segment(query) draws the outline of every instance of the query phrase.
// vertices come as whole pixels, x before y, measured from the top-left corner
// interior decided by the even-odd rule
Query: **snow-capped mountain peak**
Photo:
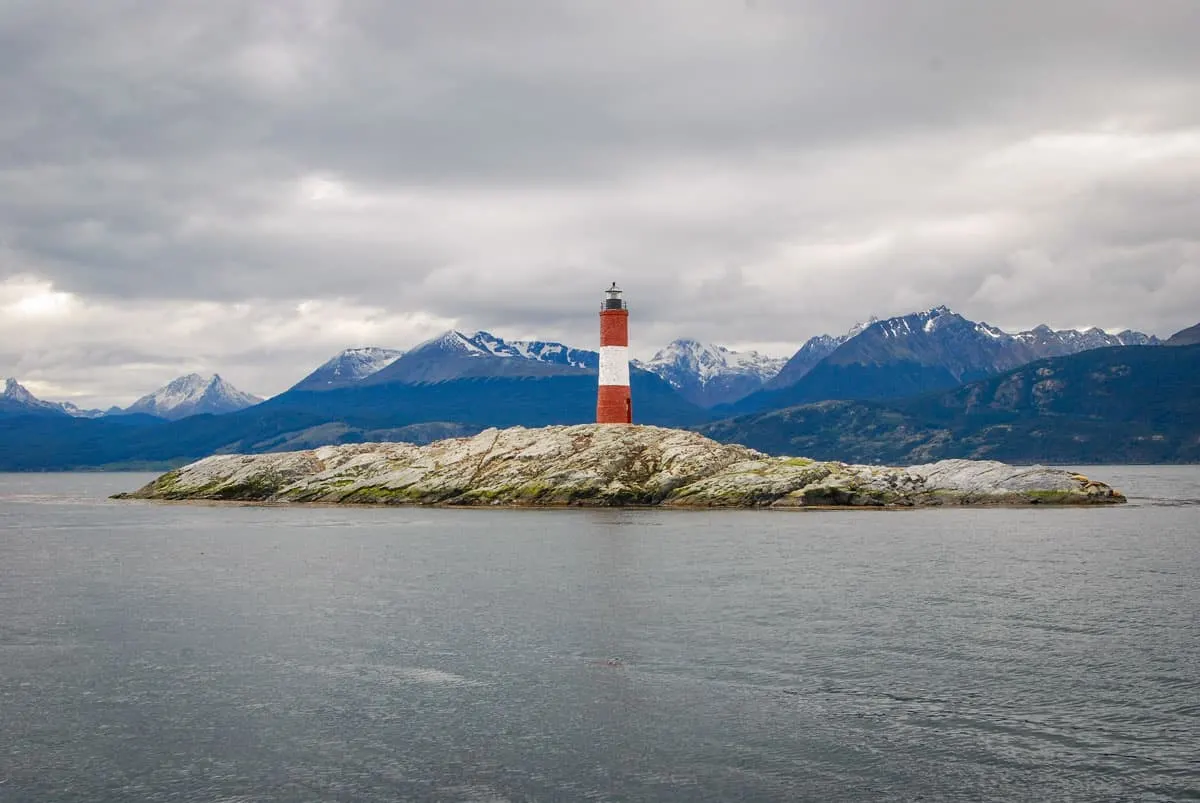
[[[580,367],[596,367],[596,353],[570,347],[559,342],[531,341],[507,341],[487,331],[464,332],[457,330],[449,330],[414,347],[410,353],[416,353],[423,350],[434,349],[470,356],[489,356],[521,359]]]
[[[482,353],[495,356],[506,357],[520,356],[516,351],[513,346],[502,339],[488,332],[480,330],[466,335],[467,341]]]
[[[692,402],[707,407],[734,401],[756,390],[780,371],[786,359],[767,356],[753,351],[737,352],[720,345],[708,344],[690,338],[681,338],[673,341],[657,352],[650,361],[635,363],[639,367],[656,374],[677,389]]]
[[[598,352],[574,348],[558,342],[550,341],[512,341],[507,344],[512,348],[516,356],[536,361],[594,370],[598,368]]]
[[[328,390],[353,384],[378,372],[403,355],[404,351],[378,347],[359,347],[344,350],[324,363],[294,386],[291,390]]]
[[[1054,330],[1044,324],[1028,331],[1011,334],[987,323],[971,321],[943,305],[922,311],[871,322],[858,333],[840,340],[826,336],[810,340],[790,361],[770,387],[776,389],[792,386],[802,380],[822,361],[834,365],[879,366],[895,364],[918,365],[945,371],[949,381],[964,381],[1017,367],[1037,359],[1061,356],[1101,347],[1123,345],[1155,345],[1159,339],[1130,330],[1114,336],[1096,327],[1084,330]],[[904,386],[898,379],[896,387]]]
[[[507,341],[487,331],[464,332],[459,330],[449,330],[419,344],[367,380],[369,384],[416,384],[435,383],[468,378],[559,375],[566,373],[579,373],[581,369],[595,369],[598,365],[598,353],[571,348],[563,344],[537,341]]]
[[[355,365],[362,366],[368,369],[382,367],[404,353],[400,350],[377,347],[358,347],[344,350],[338,356],[345,360],[344,366]]]
[[[102,417],[106,414],[103,410],[95,409],[83,409],[68,401],[56,403],[60,408],[69,415],[76,418],[97,418]]]
[[[1055,330],[1043,323],[1033,329],[1004,336],[1029,347],[1035,351],[1038,357],[1054,357],[1099,348],[1127,345],[1159,345],[1161,342],[1158,337],[1130,330],[1125,330],[1115,335],[1111,335],[1101,328],[1093,327],[1084,330],[1074,329]]]
[[[940,305],[921,312],[875,321],[864,327],[860,333],[870,330],[886,338],[898,338],[905,337],[919,331],[931,333],[964,321],[962,317],[946,306]]]
[[[820,335],[812,340],[826,339],[839,345],[855,337],[880,320],[877,316],[872,315],[865,321],[859,322],[844,334],[840,336]]]
[[[60,403],[41,400],[35,396],[14,378],[5,379],[4,392],[0,394],[0,408],[11,412],[54,413],[64,413],[70,416],[80,418],[96,418],[104,414],[99,410],[84,410],[69,402]]]
[[[4,394],[0,394],[5,399],[16,404],[20,404],[32,407],[41,407],[46,408],[53,407],[53,404],[38,399],[14,378],[6,378],[5,383]]]
[[[979,333],[995,340],[1003,340],[1009,337],[1008,334],[997,328],[986,323],[975,323],[975,331]]]
[[[204,377],[197,373],[192,373],[172,381],[167,385],[149,395],[162,408],[171,408],[188,401],[197,399],[218,376]]]
[[[239,390],[216,374],[208,376],[193,373],[178,378],[152,393],[139,399],[123,412],[130,413],[143,413],[173,420],[204,413],[219,414],[233,412],[260,403],[262,399]]]
[[[684,338],[673,341],[656,353],[652,359],[643,364],[646,369],[656,373],[672,366],[696,374],[702,386],[717,376],[731,373],[756,375],[763,381],[775,375],[786,361],[785,359],[766,356],[754,351],[737,352],[720,345],[702,343],[696,340]]]
[[[433,350],[475,356],[511,356],[505,352],[507,344],[501,339],[485,331],[465,332],[457,330],[448,330],[414,346],[409,353],[414,353]]]
[[[408,351],[411,354],[433,349],[459,351],[466,353],[477,352],[478,348],[471,344],[467,336],[456,330],[448,330],[415,345]]]
[[[61,414],[67,412],[59,405],[39,399],[30,392],[14,378],[7,378],[4,383],[4,389],[0,396],[0,412],[20,414]]]

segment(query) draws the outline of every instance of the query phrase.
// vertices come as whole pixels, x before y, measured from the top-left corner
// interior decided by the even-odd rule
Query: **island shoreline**
[[[795,457],[772,457],[744,446],[718,443],[691,431],[632,425],[580,425],[486,430],[473,437],[449,439],[422,446],[400,443],[352,444],[297,452],[214,456],[163,474],[141,489],[114,498],[196,502],[506,509],[629,508],[804,510],[857,509],[894,510],[931,507],[1029,507],[1110,505],[1127,501],[1119,491],[1075,472],[1038,466],[1018,467],[987,461],[946,461],[911,467],[857,465]]]

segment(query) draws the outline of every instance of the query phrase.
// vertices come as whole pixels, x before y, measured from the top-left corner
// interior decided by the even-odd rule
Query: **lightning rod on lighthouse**
[[[622,296],[622,292],[614,282],[606,292],[600,313],[599,383],[597,405],[597,424],[632,424],[632,407],[629,380],[628,333],[628,310]]]

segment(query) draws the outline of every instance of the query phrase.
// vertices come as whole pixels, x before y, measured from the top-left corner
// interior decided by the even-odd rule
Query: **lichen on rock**
[[[419,447],[402,443],[351,444],[290,453],[213,456],[168,473],[123,498],[372,504],[558,506],[770,507],[775,508],[849,507],[901,507],[978,504],[1086,504],[1124,502],[1124,496],[1106,485],[1068,471],[1041,467],[1019,468],[1000,463],[953,460],[906,468],[855,465],[767,455],[740,445],[718,443],[694,432],[648,426],[579,425],[487,430],[473,437],[450,439]]]

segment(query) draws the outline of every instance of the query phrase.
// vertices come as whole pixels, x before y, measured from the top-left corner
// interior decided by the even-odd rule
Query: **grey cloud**
[[[596,290],[615,277],[628,286],[647,349],[682,334],[727,342],[792,344],[820,331],[842,331],[860,319],[944,302],[997,324],[1134,326],[1164,334],[1195,322],[1200,145],[1200,6],[1189,0],[1137,5],[1113,0],[963,5],[955,0],[850,3],[724,0],[609,3],[334,0],[73,3],[0,0],[0,283],[17,275],[41,278],[136,331],[159,321],[151,311],[212,302],[210,325],[240,335],[204,345],[164,332],[155,342],[89,325],[0,326],[8,373],[37,359],[64,389],[72,380],[71,359],[120,366],[158,353],[164,366],[182,366],[190,355],[265,378],[253,391],[273,393],[309,366],[278,363],[321,357],[342,331],[416,338],[443,323],[590,343]],[[329,320],[322,329],[287,311],[310,299],[338,301],[343,315],[381,315],[379,326]],[[277,321],[290,342],[255,345],[254,314]]]

